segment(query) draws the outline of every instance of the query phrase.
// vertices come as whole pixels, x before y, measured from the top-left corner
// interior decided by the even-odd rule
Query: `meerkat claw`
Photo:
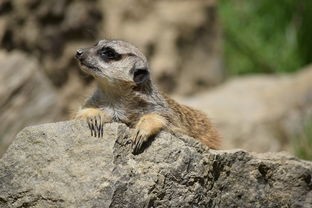
[[[94,119],[92,118],[87,118],[87,122],[91,132],[91,136],[96,136],[96,131],[94,123]]]
[[[103,127],[102,126],[102,121],[101,116],[96,116],[93,118],[94,122],[94,126],[95,134],[94,136],[99,138],[103,136],[102,131]]]
[[[98,138],[103,137],[103,131],[104,123],[102,118],[99,114],[95,119],[95,124],[97,131],[97,136],[100,137]]]
[[[136,130],[132,139],[132,150],[133,148],[132,152],[135,154],[139,152],[142,147],[143,144],[146,140],[147,142],[148,136],[141,131],[140,130]]]
[[[101,132],[101,117],[99,116],[96,117],[97,125],[96,123],[97,132],[98,136],[97,134],[98,138],[102,137]]]
[[[98,120],[96,116],[94,118],[95,134],[95,137],[100,137],[100,134]]]
[[[93,117],[88,117],[87,119],[87,123],[89,128],[91,132],[91,136],[98,137],[98,138],[103,137],[103,131],[104,123],[101,118],[100,116],[97,116]]]
[[[105,115],[105,114],[101,109],[95,108],[85,108],[78,112],[75,118],[81,120],[86,120],[89,128],[91,132],[91,136],[97,137],[99,138],[104,136],[104,124],[111,121],[109,117]]]

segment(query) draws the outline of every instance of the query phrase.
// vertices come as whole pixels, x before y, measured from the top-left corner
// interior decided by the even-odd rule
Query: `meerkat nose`
[[[78,49],[76,52],[75,58],[76,57],[78,59],[80,59],[83,53],[83,49]]]

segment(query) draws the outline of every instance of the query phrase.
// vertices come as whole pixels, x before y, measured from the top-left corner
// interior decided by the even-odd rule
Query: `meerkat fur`
[[[165,130],[175,133],[182,133],[190,136],[200,141],[204,144],[213,149],[218,149],[220,146],[220,137],[216,129],[206,115],[199,111],[187,106],[178,103],[166,95],[159,91],[150,78],[150,68],[146,58],[140,51],[140,50],[128,42],[119,40],[102,40],[91,47],[77,50],[76,54],[76,58],[80,64],[82,70],[94,77],[98,87],[86,101],[82,107],[77,113],[75,119],[87,120],[92,136],[103,137],[103,124],[110,122],[122,122],[134,129],[132,135],[133,154],[142,151],[142,145],[152,137],[158,134],[161,130]]]

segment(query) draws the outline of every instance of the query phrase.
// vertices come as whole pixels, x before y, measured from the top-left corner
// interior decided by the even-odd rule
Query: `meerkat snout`
[[[83,53],[83,49],[78,49],[76,52],[75,58],[79,60],[81,57]]]

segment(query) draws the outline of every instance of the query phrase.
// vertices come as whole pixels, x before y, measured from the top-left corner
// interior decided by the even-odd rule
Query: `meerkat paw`
[[[103,131],[104,123],[105,123],[109,122],[104,112],[99,109],[93,108],[85,108],[78,112],[75,118],[76,119],[82,120],[86,120],[89,128],[91,132],[91,136],[98,137],[103,137]]]
[[[137,154],[141,149],[143,144],[144,143],[152,136],[156,135],[166,124],[166,119],[163,117],[159,115],[155,114],[148,114],[141,117],[134,130],[132,136],[132,143],[133,153]]]
[[[135,129],[133,134],[132,137],[132,146],[133,150],[132,152],[136,154],[137,153],[141,150],[143,143],[147,141],[148,140],[150,136],[149,132],[144,131],[146,130],[140,129]]]
[[[90,130],[91,130],[91,136],[98,137],[103,137],[103,133],[104,123],[102,118],[99,114],[99,116],[91,117],[87,118],[87,122]]]

